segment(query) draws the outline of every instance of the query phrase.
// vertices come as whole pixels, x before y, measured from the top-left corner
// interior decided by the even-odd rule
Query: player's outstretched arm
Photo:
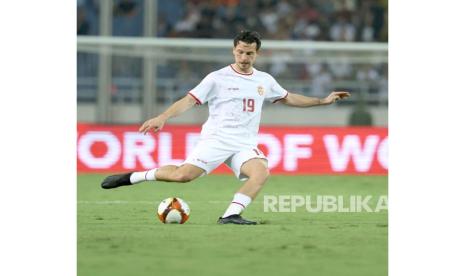
[[[192,107],[196,104],[196,100],[190,95],[186,95],[185,97],[172,104],[168,109],[158,116],[148,120],[144,122],[142,126],[139,128],[139,132],[143,132],[145,134],[152,129],[155,133],[162,129],[165,123],[169,118],[177,116],[186,111]]]
[[[350,96],[350,92],[340,91],[331,92],[327,97],[321,99],[302,95],[293,93],[288,93],[287,97],[279,101],[287,105],[297,107],[308,107],[322,105],[328,105],[333,103],[339,100]]]

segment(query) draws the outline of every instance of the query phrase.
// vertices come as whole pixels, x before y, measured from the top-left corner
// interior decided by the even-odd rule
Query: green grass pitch
[[[78,276],[133,275],[137,276],[154,275],[318,275],[358,275],[387,275],[388,265],[388,211],[352,213],[309,213],[302,207],[297,212],[283,213],[263,212],[263,195],[370,195],[374,196],[387,195],[387,176],[286,176],[272,175],[257,199],[243,213],[246,218],[265,222],[256,226],[217,225],[216,221],[228,205],[234,193],[241,185],[232,175],[210,175],[188,183],[174,183],[152,182],[110,190],[100,189],[100,182],[105,175],[93,174],[78,175],[77,184],[78,261],[77,259]],[[187,201],[191,209],[190,219],[183,225],[163,225],[156,216],[156,207],[161,200],[175,195]]]

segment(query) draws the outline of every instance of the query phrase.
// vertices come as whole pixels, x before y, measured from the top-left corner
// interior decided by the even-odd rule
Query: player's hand
[[[331,92],[326,98],[322,100],[322,104],[331,104],[341,99],[343,99],[350,96],[350,94],[349,92],[341,91],[333,91],[335,92]]]
[[[145,134],[149,131],[152,130],[155,132],[156,132],[160,131],[163,127],[165,123],[166,119],[161,115],[154,118],[148,120],[144,122],[142,126],[139,128],[139,132],[141,132]]]

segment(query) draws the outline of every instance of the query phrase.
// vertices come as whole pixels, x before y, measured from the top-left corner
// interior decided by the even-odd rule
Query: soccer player
[[[255,61],[258,55],[261,44],[260,36],[257,32],[243,31],[234,38],[232,53],[235,59],[234,63],[209,74],[183,98],[176,102],[160,115],[144,122],[139,131],[145,134],[150,131],[160,131],[168,119],[177,116],[196,105],[208,104],[209,110],[209,117],[202,127],[201,138],[195,148],[180,166],[168,165],[146,171],[129,173],[109,176],[102,181],[101,188],[108,189],[149,181],[188,182],[211,172],[223,163],[230,167],[238,179],[245,182],[235,195],[225,212],[218,220],[218,224],[244,224],[249,225],[257,223],[242,218],[241,214],[261,190],[270,175],[267,165],[267,158],[257,147],[257,139],[262,107],[265,100],[275,103],[277,102],[294,107],[308,107],[331,104],[340,99],[350,96],[349,92],[332,92],[327,97],[322,99],[291,93],[282,88],[272,76],[253,67]]]

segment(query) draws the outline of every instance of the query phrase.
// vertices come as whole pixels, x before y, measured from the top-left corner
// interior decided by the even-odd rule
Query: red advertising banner
[[[375,127],[290,127],[262,126],[260,130],[258,147],[264,152],[268,159],[268,163],[272,173],[285,174],[373,174],[386,175],[388,171],[388,129]],[[78,123],[77,158],[77,172],[106,172],[139,171],[167,165],[178,165],[183,161],[195,146],[200,136],[201,126],[183,125],[166,125],[161,132],[144,135],[138,132],[138,125],[119,126],[109,125],[86,124]],[[231,171],[223,164],[213,173],[228,173]]]

